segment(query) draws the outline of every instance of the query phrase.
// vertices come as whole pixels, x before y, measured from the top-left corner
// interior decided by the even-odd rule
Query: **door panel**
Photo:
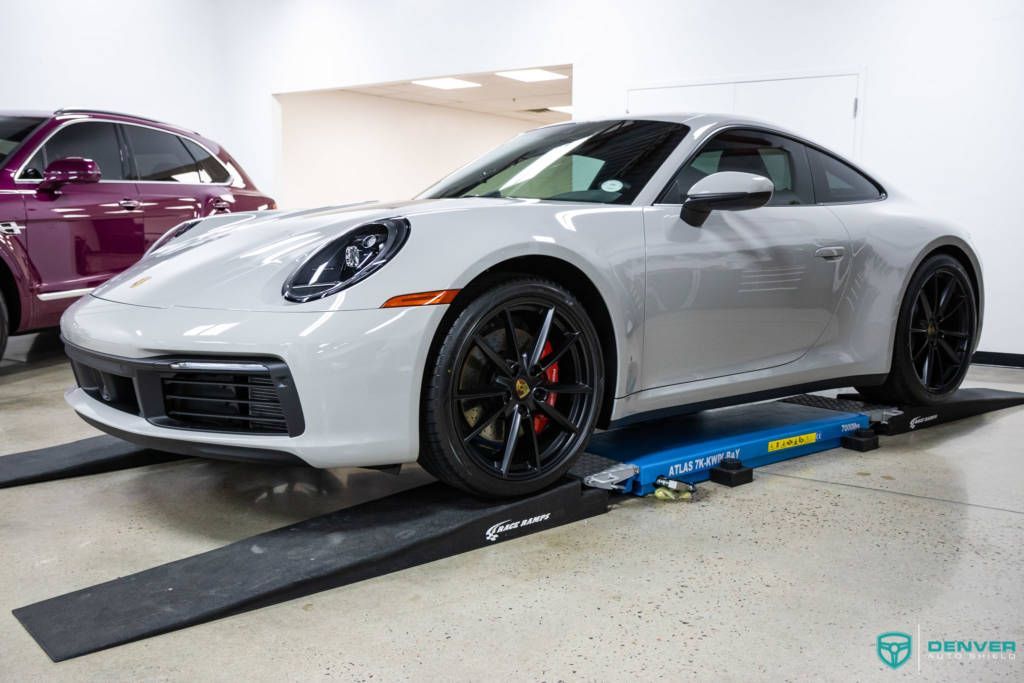
[[[96,286],[136,262],[144,252],[145,244],[141,211],[126,203],[137,199],[134,183],[123,182],[101,182],[88,184],[68,184],[63,186],[58,194],[40,193],[26,196],[26,230],[29,253],[40,278],[40,293],[56,292]]]
[[[21,179],[40,180],[50,162],[69,157],[83,157],[96,161],[101,173],[101,182],[79,184],[68,183],[54,190],[25,194],[27,242],[29,254],[40,281],[39,290],[40,295],[93,287],[133,264],[144,252],[141,212],[137,208],[137,192],[134,184],[126,179],[126,158],[115,124],[110,122],[73,120],[65,124],[35,152],[21,175]]]
[[[849,237],[844,227],[826,208],[813,206],[771,206],[744,212],[714,211],[702,228],[694,228],[679,219],[679,205],[660,205],[644,209],[647,269],[645,337],[642,386],[646,389],[761,369],[792,362],[808,351],[822,334],[835,311],[844,288],[849,257]],[[838,257],[816,251],[836,246],[847,251]]]
[[[147,248],[168,230],[183,221],[207,214],[202,209],[202,200],[196,187],[189,185],[183,186],[171,183],[139,183],[137,186],[144,223],[145,241]]]

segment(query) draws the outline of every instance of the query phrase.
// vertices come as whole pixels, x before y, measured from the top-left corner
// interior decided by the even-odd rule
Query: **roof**
[[[607,122],[636,120],[657,121],[685,124],[695,131],[710,125],[717,126],[721,124],[752,126],[768,129],[795,138],[806,141],[800,134],[784,127],[763,119],[726,113],[696,112],[669,113],[634,115],[627,114],[620,116],[597,117],[550,124],[543,127],[549,127],[579,123]]]

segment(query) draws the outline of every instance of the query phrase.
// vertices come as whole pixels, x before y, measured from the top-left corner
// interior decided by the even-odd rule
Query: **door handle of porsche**
[[[815,256],[830,261],[841,259],[845,253],[845,248],[841,246],[828,246],[826,247],[821,247],[815,251]]]
[[[128,210],[133,210],[137,209],[141,206],[141,202],[137,200],[125,198],[118,202],[118,205],[122,208]]]
[[[211,202],[211,208],[216,211],[228,211],[231,207],[231,203],[226,200],[222,199],[216,199]]]

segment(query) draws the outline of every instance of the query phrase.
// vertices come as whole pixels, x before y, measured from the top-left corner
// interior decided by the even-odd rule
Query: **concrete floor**
[[[916,661],[893,673],[875,655],[875,636],[886,630],[906,631],[927,640],[1024,640],[1024,457],[1024,409],[1013,409],[884,440],[883,449],[865,454],[838,450],[759,469],[755,484],[730,490],[707,483],[690,504],[628,498],[604,516],[406,571],[53,665],[10,613],[10,609],[198,552],[425,480],[417,470],[399,477],[359,471],[312,472],[192,460],[0,491],[0,680],[337,679],[354,680],[609,680],[627,677],[716,680],[866,680],[918,675]],[[73,381],[68,367],[45,338],[30,348],[20,341],[0,366],[0,455],[74,440],[96,433],[65,408],[60,391]],[[921,673],[928,680],[1024,680],[1024,661],[922,658]],[[968,384],[1024,391],[1024,372],[974,367]]]

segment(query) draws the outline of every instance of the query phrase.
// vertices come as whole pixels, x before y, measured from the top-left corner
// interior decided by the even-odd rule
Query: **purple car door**
[[[137,179],[139,196],[144,214],[146,241],[151,243],[173,226],[188,219],[228,210],[234,204],[230,188],[223,185],[231,180],[228,171],[199,145],[191,140],[169,132],[136,125],[122,124],[134,168],[133,177]]]
[[[96,161],[101,175],[98,182],[64,184],[52,190],[37,189],[35,194],[25,194],[27,246],[40,279],[39,297],[43,300],[74,296],[81,290],[96,286],[137,261],[145,250],[142,213],[136,185],[127,178],[127,164],[115,123],[77,120],[62,127],[36,152],[19,175],[19,180],[42,180],[48,165],[60,159],[82,157]]]

